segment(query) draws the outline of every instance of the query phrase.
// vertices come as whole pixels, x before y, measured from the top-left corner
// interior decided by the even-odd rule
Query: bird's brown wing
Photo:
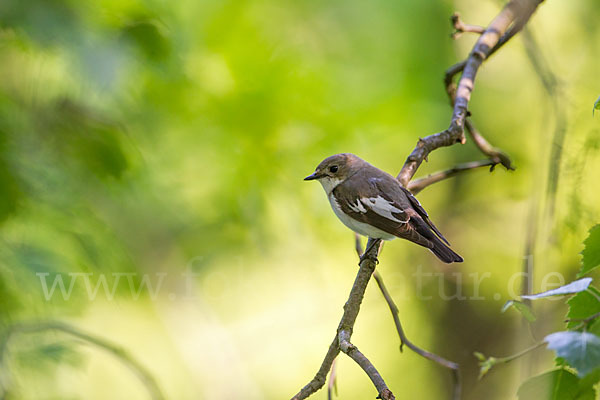
[[[430,222],[427,214],[416,199],[407,191],[391,176],[376,170],[378,173],[364,169],[348,179],[333,190],[334,197],[339,206],[347,215],[356,220],[370,225],[397,237],[405,239],[430,249],[444,263],[463,262],[463,258],[442,242],[443,237],[434,225]]]
[[[382,178],[377,178],[362,176],[354,176],[334,189],[333,194],[339,206],[347,215],[356,220],[370,225],[390,234],[413,242],[430,249],[434,247],[434,243],[428,238],[434,235],[419,214],[413,207],[409,199],[405,196],[397,182],[389,182],[381,181]],[[397,185],[398,189],[392,189],[390,194],[386,193],[391,185]],[[357,185],[350,179],[362,179],[361,184]],[[348,190],[349,185],[353,186],[354,190]]]
[[[437,236],[441,239],[448,245],[451,245],[447,240],[437,228],[431,221],[427,213],[416,198],[409,190],[400,185],[401,189],[408,199],[413,207],[429,227],[434,231]]]

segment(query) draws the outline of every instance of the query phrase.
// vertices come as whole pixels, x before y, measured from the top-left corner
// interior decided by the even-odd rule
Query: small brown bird
[[[463,258],[448,247],[449,243],[429,219],[428,215],[416,198],[391,175],[378,169],[355,155],[348,153],[329,156],[319,164],[313,174],[308,176],[303,180],[318,180],[324,188],[334,212],[345,225],[359,234],[375,239],[391,240],[397,237],[406,239],[429,249],[444,263],[463,262]]]

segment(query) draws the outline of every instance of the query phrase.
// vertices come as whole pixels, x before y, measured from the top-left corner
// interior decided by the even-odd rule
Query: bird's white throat
[[[333,189],[341,183],[343,182],[343,180],[338,178],[328,177],[324,177],[320,179],[319,180],[319,181],[327,194],[328,196],[332,191]]]

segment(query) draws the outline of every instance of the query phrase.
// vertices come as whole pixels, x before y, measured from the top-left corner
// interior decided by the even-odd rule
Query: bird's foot
[[[377,256],[378,251],[372,252],[375,246],[379,246],[381,245],[381,241],[382,240],[369,238],[368,242],[367,247],[364,252],[360,257],[359,262],[359,266],[361,265],[363,261],[368,259],[372,261],[377,265],[379,262]],[[371,253],[375,253],[375,255],[371,255]]]

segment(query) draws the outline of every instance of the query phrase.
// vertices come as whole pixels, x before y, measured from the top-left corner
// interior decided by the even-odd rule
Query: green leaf
[[[580,383],[580,387],[592,387],[596,385],[600,380],[600,368],[598,368],[593,371],[589,373],[583,378],[581,378]]]
[[[596,110],[600,110],[600,97],[599,97],[594,104],[593,111],[593,116],[595,111]]]
[[[576,375],[565,369],[557,369],[531,378],[525,381],[519,388],[517,394],[519,400],[595,400],[595,393],[593,386],[583,383]]]
[[[515,300],[508,300],[504,305],[501,310],[502,314],[503,313],[510,308],[514,308],[520,312],[529,322],[535,322],[536,318],[531,309],[528,305],[519,301]]]
[[[535,294],[531,295],[522,295],[521,298],[530,299],[536,299],[548,297],[558,295],[563,295],[577,293],[586,290],[589,285],[592,281],[592,278],[582,278],[565,285],[558,288]]]
[[[557,356],[562,357],[573,367],[578,370],[578,374],[581,378],[600,366],[600,338],[594,334],[586,332],[565,331],[553,333],[545,337],[544,341],[548,343],[548,348],[554,350]]]
[[[588,287],[588,289],[577,294],[568,300],[567,303],[569,307],[566,317],[570,321],[566,324],[568,329],[572,329],[581,326],[581,321],[595,314],[600,312],[600,293],[595,287]],[[591,333],[600,333],[592,329]],[[594,324],[593,327],[600,326],[600,324]]]
[[[584,242],[584,249],[581,253],[583,257],[582,263],[582,267],[578,275],[581,276],[588,273],[600,265],[600,224],[596,225],[590,229],[588,238]]]

